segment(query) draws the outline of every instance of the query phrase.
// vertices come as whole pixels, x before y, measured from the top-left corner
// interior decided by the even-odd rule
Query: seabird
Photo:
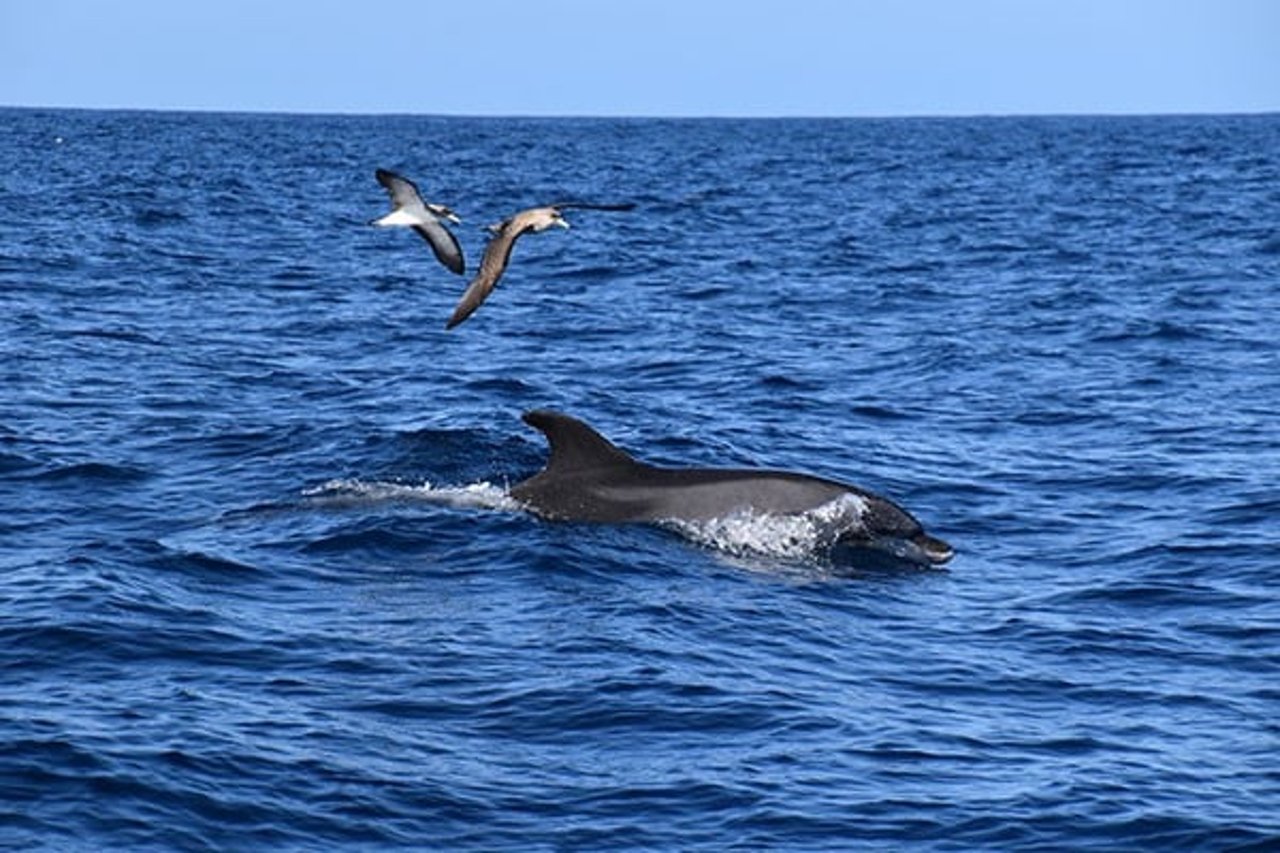
[[[370,224],[383,227],[400,226],[410,227],[430,245],[437,259],[455,274],[464,274],[465,268],[463,252],[455,236],[441,223],[442,218],[459,225],[462,221],[452,210],[443,205],[424,202],[415,184],[410,180],[390,171],[379,168],[375,173],[376,180],[388,191],[393,208],[391,212],[381,218],[373,220]]]
[[[488,297],[507,268],[515,241],[522,235],[529,232],[540,232],[554,226],[568,229],[571,225],[563,218],[562,210],[575,208],[614,211],[634,210],[634,203],[616,204],[595,204],[580,202],[565,202],[523,210],[496,224],[487,227],[493,234],[484,252],[477,275],[469,284],[446,325],[447,330],[465,321]]]

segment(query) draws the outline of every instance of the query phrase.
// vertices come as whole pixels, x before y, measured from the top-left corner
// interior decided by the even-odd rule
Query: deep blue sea
[[[834,120],[502,119],[200,114],[0,109],[0,849],[60,850],[1259,850],[1280,845],[1280,116]],[[562,409],[654,464],[787,468],[852,482],[898,501],[958,552],[944,571],[839,562],[766,524],[685,537],[664,527],[551,523],[520,510],[505,489],[543,466],[547,445],[519,416],[530,408]],[[390,208],[373,169],[399,170],[465,219],[456,231],[474,270],[490,224],[523,207],[565,199],[637,203],[633,212],[568,211],[573,228],[522,237],[499,289],[464,326],[443,330],[467,279],[448,273],[413,232],[367,225]]]

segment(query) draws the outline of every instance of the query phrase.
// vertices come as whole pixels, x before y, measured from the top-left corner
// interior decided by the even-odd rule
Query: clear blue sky
[[[0,0],[0,105],[489,115],[837,115],[909,115],[1280,111],[1280,0],[517,0],[394,0],[368,3],[297,0]]]

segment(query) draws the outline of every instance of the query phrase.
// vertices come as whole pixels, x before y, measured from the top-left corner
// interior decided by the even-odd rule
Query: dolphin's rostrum
[[[509,489],[511,496],[542,517],[559,520],[598,522],[703,522],[745,512],[786,516],[809,512],[849,497],[861,508],[838,533],[838,544],[885,549],[896,556],[921,564],[943,564],[954,555],[950,545],[925,533],[919,521],[895,503],[855,486],[798,473],[763,469],[667,468],[643,463],[618,448],[585,423],[558,412],[537,410],[524,413],[523,420],[543,432],[551,448],[546,469]]]

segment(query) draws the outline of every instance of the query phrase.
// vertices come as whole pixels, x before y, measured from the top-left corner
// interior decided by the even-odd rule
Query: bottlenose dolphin
[[[787,517],[839,505],[831,545],[875,548],[915,563],[938,565],[949,561],[955,551],[946,543],[925,533],[917,519],[892,502],[856,486],[799,473],[764,469],[660,468],[637,460],[579,420],[555,411],[535,410],[524,413],[523,420],[544,433],[550,445],[549,459],[543,471],[513,486],[508,493],[532,511],[548,519],[595,522],[706,522],[745,513]]]

